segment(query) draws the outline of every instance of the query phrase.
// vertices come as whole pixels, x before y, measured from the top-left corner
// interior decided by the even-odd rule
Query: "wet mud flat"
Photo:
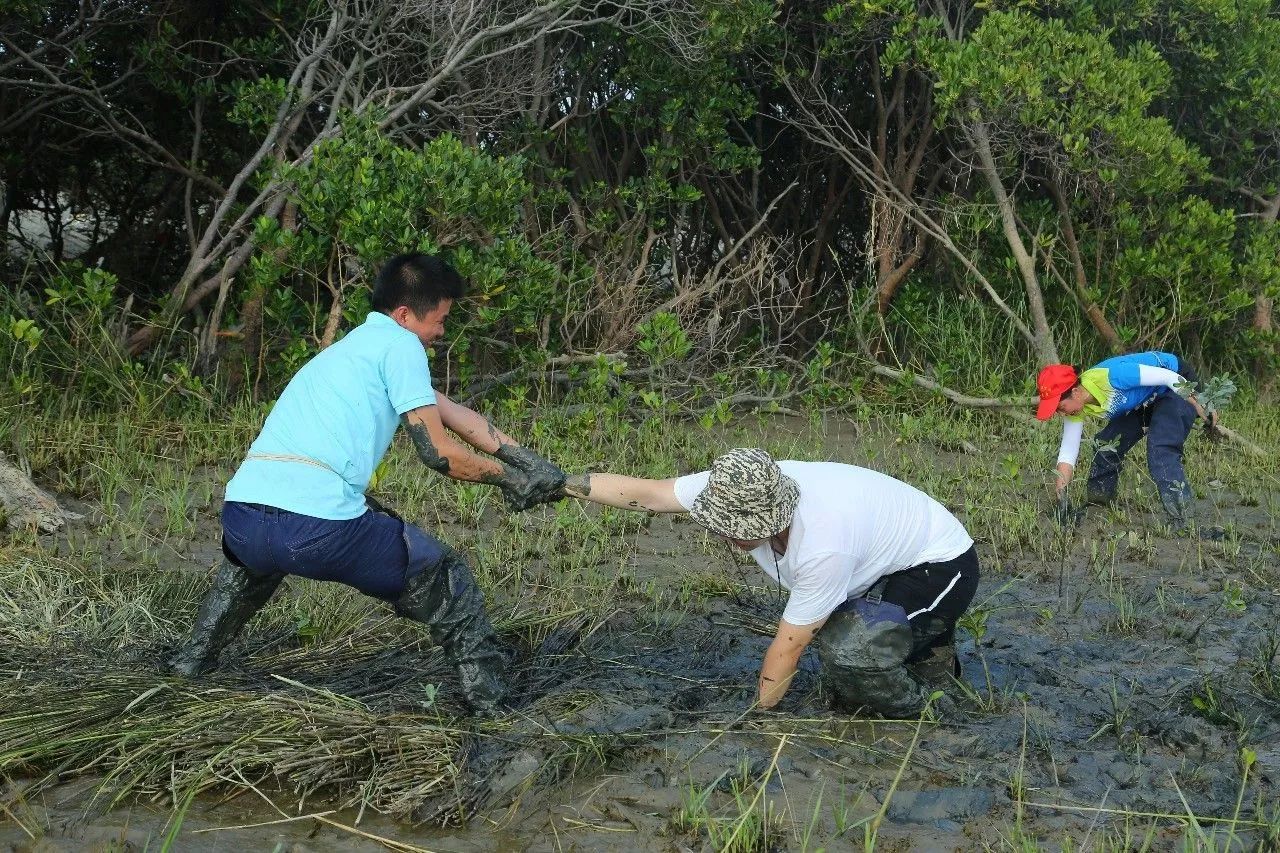
[[[983,581],[959,632],[965,685],[949,685],[946,712],[917,720],[872,720],[831,712],[809,654],[780,713],[749,712],[761,659],[783,607],[784,594],[685,521],[666,517],[596,528],[560,508],[526,520],[505,539],[485,531],[508,522],[431,510],[426,523],[488,570],[491,610],[519,654],[513,713],[492,722],[460,717],[447,666],[420,630],[378,607],[347,611],[343,590],[288,581],[283,596],[303,603],[262,614],[226,653],[222,670],[193,683],[165,677],[157,665],[186,629],[216,550],[216,506],[206,510],[188,544],[175,543],[173,565],[124,567],[136,545],[127,542],[43,543],[38,561],[48,613],[24,615],[41,633],[0,644],[0,850],[415,850],[674,850],[1009,849],[1274,849],[1280,838],[1280,570],[1274,498],[1265,484],[1240,497],[1217,489],[1199,508],[1231,532],[1223,543],[1176,538],[1160,532],[1160,517],[1138,510],[1098,511],[1067,537],[1043,520],[1020,545],[984,540],[974,515],[1028,491],[991,461],[863,437],[861,462],[912,481],[955,508],[978,539]],[[823,428],[842,459],[852,441]],[[147,598],[156,571],[169,586]]]
[[[1280,581],[1274,544],[1236,541],[1204,543],[1135,530],[1107,536],[1098,525],[1056,563],[983,554],[985,575],[960,641],[966,686],[948,689],[956,708],[922,721],[877,721],[829,712],[809,655],[780,713],[749,713],[758,667],[782,604],[776,590],[759,588],[654,606],[652,599],[620,587],[612,610],[565,619],[519,662],[516,712],[492,723],[458,720],[447,702],[448,671],[421,638],[394,645],[353,634],[343,643],[299,647],[295,638],[252,633],[235,647],[228,670],[195,686],[161,679],[154,668],[165,647],[141,645],[129,660],[72,647],[2,653],[7,720],[24,704],[39,710],[28,722],[87,740],[56,765],[7,776],[0,838],[11,850],[158,849],[172,832],[176,849],[438,849],[840,849],[873,839],[881,849],[968,849],[1029,839],[1052,845],[1180,846],[1187,836],[1224,849],[1269,849],[1280,831]],[[212,774],[184,808],[179,828],[166,792],[201,773]],[[647,543],[673,554],[693,532],[677,525]],[[12,723],[3,732],[8,765],[22,748]]]
[[[1280,841],[1280,693],[1277,689],[1280,582],[1243,579],[1259,563],[1222,548],[1126,531],[1105,566],[1025,563],[990,566],[961,643],[966,688],[950,688],[956,707],[939,720],[873,721],[832,714],[820,693],[811,657],[780,714],[745,713],[778,605],[764,589],[751,598],[718,598],[699,611],[616,624],[575,651],[582,657],[561,687],[591,698],[578,711],[542,724],[561,738],[580,732],[603,736],[602,749],[566,782],[551,784],[537,744],[516,746],[515,763],[534,769],[525,788],[514,787],[489,802],[491,818],[532,838],[563,834],[581,846],[656,849],[740,846],[739,850],[861,846],[873,827],[877,846],[894,849],[968,849],[1029,838],[1047,844],[1109,840],[1118,847],[1180,844],[1188,831],[1174,816],[1198,816],[1189,836],[1203,847],[1270,849]],[[1191,550],[1204,562],[1196,571],[1175,569]]]

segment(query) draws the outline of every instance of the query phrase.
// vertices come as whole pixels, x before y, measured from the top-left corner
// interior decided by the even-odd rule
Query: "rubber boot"
[[[836,610],[815,637],[815,644],[822,667],[822,684],[837,709],[852,713],[864,709],[892,718],[908,718],[917,716],[925,709],[929,693],[904,665],[914,646],[912,631],[906,621],[868,618],[852,610]]]
[[[433,642],[442,648],[448,661],[456,669],[467,705],[475,715],[490,717],[499,716],[506,708],[504,702],[507,692],[506,671],[511,655],[498,639],[486,614],[483,598],[465,559],[454,550],[446,548],[439,562],[410,579],[396,605],[397,613],[426,625]]]
[[[1086,489],[1086,504],[1096,506],[1109,506],[1114,502],[1116,495],[1115,489],[1106,489],[1091,482]]]
[[[232,641],[248,621],[268,600],[283,580],[284,574],[274,574],[263,577],[256,576],[224,557],[210,590],[203,601],[194,623],[191,636],[166,662],[168,672],[185,677],[198,676],[215,668],[221,651]]]
[[[1162,488],[1160,492],[1161,501],[1168,518],[1171,529],[1177,532],[1186,530],[1190,524],[1189,512],[1190,506],[1190,501],[1183,490],[1175,488],[1166,489]]]
[[[1168,518],[1169,530],[1173,535],[1186,538],[1197,538],[1210,541],[1219,541],[1225,538],[1226,532],[1223,528],[1212,525],[1201,525],[1195,522],[1191,509],[1190,497],[1186,490],[1174,488],[1167,490],[1161,489],[1161,500]]]
[[[924,657],[919,660],[908,663],[907,668],[923,683],[934,689],[944,689],[954,686],[954,680],[960,677],[961,671],[954,645],[947,644],[931,647]]]

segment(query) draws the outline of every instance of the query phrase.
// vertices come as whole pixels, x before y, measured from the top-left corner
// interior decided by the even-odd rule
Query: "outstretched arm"
[[[685,507],[676,499],[674,480],[654,480],[607,473],[589,473],[569,476],[563,489],[568,495],[611,507],[631,510],[670,513],[687,511]]]
[[[1138,368],[1140,386],[1155,387],[1166,386],[1183,395],[1196,411],[1198,416],[1210,426],[1216,426],[1217,420],[1217,412],[1207,412],[1198,398],[1194,390],[1194,384],[1190,382],[1179,373],[1165,368],[1140,364]]]
[[[473,448],[492,455],[503,445],[519,445],[516,441],[493,425],[489,419],[469,408],[450,399],[438,391],[435,392],[440,419],[445,426]]]
[[[497,428],[489,419],[469,408],[453,401],[436,391],[437,406],[442,424],[473,448],[495,456],[506,465],[506,470],[520,473],[528,480],[530,492],[524,497],[509,495],[509,502],[513,508],[527,508],[535,504],[561,499],[565,474],[560,468],[544,459]],[[483,480],[508,488],[506,484],[488,480]]]

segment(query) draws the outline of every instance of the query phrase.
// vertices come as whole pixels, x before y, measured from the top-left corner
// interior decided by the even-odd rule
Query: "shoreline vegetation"
[[[890,0],[555,0],[137,3],[120,0],[0,0],[0,848],[32,849],[548,849],[764,851],[838,849],[1272,850],[1280,846],[1280,474],[1280,331],[1280,21],[1273,0],[1006,3]],[[685,521],[560,503],[510,517],[494,490],[426,473],[402,434],[373,478],[369,494],[469,554],[501,635],[520,651],[519,711],[488,723],[464,719],[447,671],[425,634],[361,596],[291,578],[204,680],[177,681],[157,669],[188,626],[219,555],[217,518],[225,485],[290,376],[367,316],[378,267],[401,252],[438,254],[468,282],[429,358],[435,386],[572,473],[605,470],[658,478],[702,469],[725,448],[759,445],[777,458],[834,459],[881,470],[930,493],[956,514],[977,540],[984,581],[962,627],[959,716],[876,722],[830,715],[805,660],[784,715],[741,715],[782,602],[749,565]],[[1221,444],[1195,429],[1185,455],[1198,521],[1226,531],[1217,543],[1167,535],[1140,445],[1127,459],[1115,505],[1090,508],[1071,534],[1052,524],[1049,486],[1060,427],[1034,422],[1035,374],[1047,364],[1092,365],[1118,352],[1173,351],[1232,399]],[[1086,503],[1079,476],[1062,511]]]

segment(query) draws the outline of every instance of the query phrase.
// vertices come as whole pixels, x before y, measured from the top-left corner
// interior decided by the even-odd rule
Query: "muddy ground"
[[[781,714],[746,714],[770,626],[781,612],[782,599],[753,568],[701,547],[702,535],[682,519],[656,518],[632,538],[631,575],[615,592],[616,607],[560,627],[521,663],[521,713],[500,729],[480,729],[459,748],[458,796],[427,798],[400,819],[335,806],[322,792],[299,805],[286,779],[229,797],[204,794],[192,804],[171,843],[175,850],[438,850],[697,850],[738,844],[740,849],[852,849],[873,838],[879,850],[939,850],[1052,846],[1166,849],[1189,840],[1203,849],[1268,849],[1280,831],[1280,576],[1275,521],[1255,498],[1239,499],[1221,489],[1200,501],[1202,514],[1231,521],[1232,536],[1220,543],[1168,536],[1153,513],[1092,511],[1072,540],[1045,557],[980,547],[984,577],[960,643],[966,686],[949,689],[956,706],[938,720],[872,721],[832,714],[825,706],[809,654]],[[172,806],[145,800],[107,810],[94,794],[97,777],[69,777],[31,797],[15,798],[31,775],[9,780],[0,819],[0,844],[11,850],[162,849],[172,825]],[[420,673],[412,649],[384,649],[360,662],[358,678],[300,654],[287,659],[283,675],[312,689],[350,695],[381,713],[393,714],[420,706]],[[271,690],[261,651],[279,639],[252,633],[228,653],[236,661],[218,678],[244,689]],[[659,607],[641,588],[645,580],[668,581],[681,571],[722,578]],[[150,646],[122,665],[144,674],[165,649]],[[1060,536],[1046,521],[1043,536]]]

